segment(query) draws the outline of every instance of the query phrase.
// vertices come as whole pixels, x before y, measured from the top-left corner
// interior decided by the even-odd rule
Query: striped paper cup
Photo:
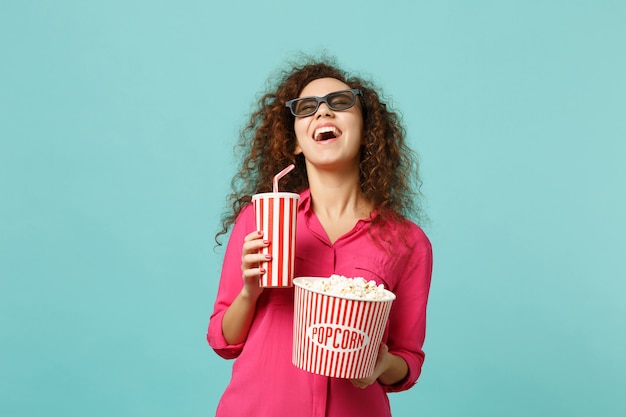
[[[272,262],[263,262],[260,266],[267,270],[265,274],[261,275],[259,285],[263,287],[289,287],[293,286],[295,256],[295,243],[297,216],[297,208],[300,194],[283,192],[254,194],[252,201],[254,206],[257,229],[264,231],[263,239],[270,240],[270,245],[260,250],[261,254],[272,254]]]
[[[392,292],[385,290],[387,297],[381,300],[372,300],[354,299],[326,294],[306,287],[304,283],[328,278],[300,277],[293,280],[295,288],[294,317],[294,335],[292,355],[293,364],[303,370],[330,377],[353,379],[364,378],[373,373],[378,352],[393,300],[395,296]]]

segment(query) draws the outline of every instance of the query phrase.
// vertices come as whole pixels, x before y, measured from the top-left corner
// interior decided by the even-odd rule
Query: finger
[[[270,242],[267,240],[262,240],[258,239],[260,240],[254,240],[247,242],[244,243],[243,247],[243,251],[246,252],[251,252],[256,251],[262,248],[269,246]]]
[[[256,267],[258,268],[250,268],[242,271],[242,276],[245,282],[246,281],[252,280],[254,279],[258,279],[258,277],[266,272],[265,268],[260,267]]]
[[[268,240],[264,240],[259,238],[260,239],[248,240],[250,241],[245,241],[243,245],[243,254],[256,252],[259,250],[265,247],[269,246],[270,242]]]
[[[357,388],[364,389],[369,385],[366,380],[360,379],[352,379],[354,380],[350,380],[353,386]]]
[[[257,244],[246,243],[246,244],[242,253],[241,260],[242,264],[241,265],[242,270],[248,269],[259,265],[259,263],[271,261],[271,255],[267,254],[263,254],[260,249],[267,245],[265,243]]]
[[[242,256],[242,260],[245,262],[249,263],[266,262],[271,260],[273,255],[257,252],[253,252],[247,253]]]
[[[261,263],[269,262],[272,260],[272,256],[269,254],[262,254],[254,252],[255,253],[244,254],[242,257],[242,265],[243,269],[247,269],[256,266]]]
[[[244,239],[245,242],[251,241],[257,239],[259,239],[263,237],[263,232],[259,230],[252,232],[245,236]]]

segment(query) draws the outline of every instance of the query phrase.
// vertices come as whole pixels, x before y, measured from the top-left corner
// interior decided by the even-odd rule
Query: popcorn
[[[359,300],[381,300],[388,297],[382,284],[378,285],[373,280],[367,281],[363,277],[348,278],[344,276],[333,274],[327,279],[321,279],[314,282],[304,282],[304,285],[309,289],[330,295]]]

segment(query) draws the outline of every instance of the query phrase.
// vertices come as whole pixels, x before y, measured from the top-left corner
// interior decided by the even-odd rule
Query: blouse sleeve
[[[408,252],[405,258],[399,262],[398,272],[400,277],[394,290],[397,298],[392,305],[389,321],[389,330],[387,342],[390,353],[400,356],[405,360],[408,366],[408,374],[402,381],[390,386],[382,386],[386,392],[395,392],[407,390],[415,384],[420,375],[425,355],[422,349],[425,338],[427,300],[430,288],[433,260],[431,243],[421,229],[416,226],[416,230],[411,232],[416,236],[415,244]]]
[[[234,225],[227,245],[216,299],[213,312],[210,318],[207,335],[207,341],[218,355],[226,359],[236,358],[241,352],[245,342],[234,345],[229,344],[224,338],[222,330],[222,320],[226,310],[232,303],[243,287],[241,264],[242,247],[245,236],[255,230],[254,212],[250,204],[242,210]]]

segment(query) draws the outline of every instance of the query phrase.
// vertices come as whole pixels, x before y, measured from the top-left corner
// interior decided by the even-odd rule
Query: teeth
[[[320,140],[322,135],[326,133],[332,133],[336,137],[340,136],[341,133],[336,127],[332,126],[325,126],[319,128],[315,130],[313,138],[315,139],[313,140],[319,141]]]

